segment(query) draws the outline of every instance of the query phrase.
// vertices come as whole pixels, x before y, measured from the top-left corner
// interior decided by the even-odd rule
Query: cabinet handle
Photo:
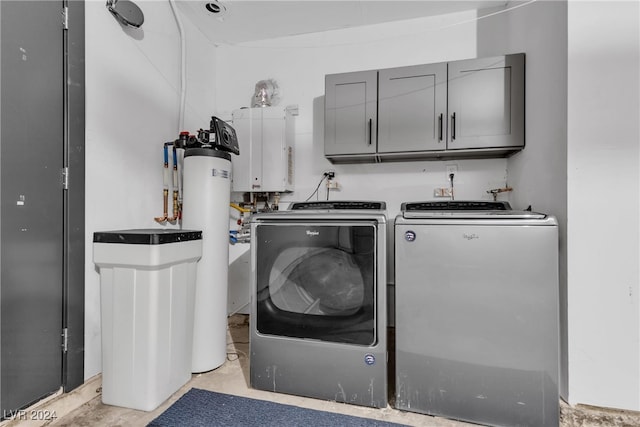
[[[439,116],[439,128],[438,141],[442,141],[443,139],[443,115],[442,112]]]
[[[452,140],[455,140],[456,136],[456,126],[455,128],[456,122],[456,113],[454,112],[451,117],[451,131],[452,137],[451,135]]]
[[[368,144],[371,145],[372,143],[372,119],[369,119],[368,123],[369,133]]]

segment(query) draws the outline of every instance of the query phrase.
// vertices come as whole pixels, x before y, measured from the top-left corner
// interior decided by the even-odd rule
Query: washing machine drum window
[[[351,315],[358,311],[364,303],[365,295],[365,284],[360,268],[353,259],[353,255],[338,248],[289,248],[281,253],[273,264],[269,282],[269,292],[274,305],[282,310],[290,312],[317,315],[346,316]]]

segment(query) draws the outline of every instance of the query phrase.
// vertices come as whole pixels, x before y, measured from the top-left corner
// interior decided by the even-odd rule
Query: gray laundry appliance
[[[251,222],[251,284],[252,300],[250,324],[250,385],[257,389],[373,407],[387,407],[386,228],[385,204],[381,202],[339,201],[293,203],[288,211],[255,214]]]
[[[448,201],[404,203],[395,223],[396,321],[396,390],[395,405],[398,409],[495,426],[557,426],[559,422],[559,297],[557,220],[552,216],[526,211],[515,211],[503,202]]]

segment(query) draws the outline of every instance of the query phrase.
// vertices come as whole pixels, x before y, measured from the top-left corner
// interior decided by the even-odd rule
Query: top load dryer
[[[559,424],[559,296],[558,273],[558,226],[553,216],[525,211],[515,211],[505,202],[448,201],[404,203],[395,223],[396,319],[396,408],[494,426],[552,426]]]
[[[294,203],[289,210],[253,215],[251,223],[251,287],[252,297],[250,339],[250,383],[253,388],[373,407],[387,407],[386,276],[386,225],[385,206],[384,202],[327,201]]]

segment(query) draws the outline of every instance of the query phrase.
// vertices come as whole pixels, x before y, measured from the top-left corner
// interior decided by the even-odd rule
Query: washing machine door
[[[281,336],[368,345],[375,344],[376,338],[375,288],[376,284],[376,221],[367,220],[346,223],[326,222],[321,221],[304,223],[288,222],[275,222],[258,224],[255,228],[254,237],[255,263],[254,280],[256,324],[258,333]]]

